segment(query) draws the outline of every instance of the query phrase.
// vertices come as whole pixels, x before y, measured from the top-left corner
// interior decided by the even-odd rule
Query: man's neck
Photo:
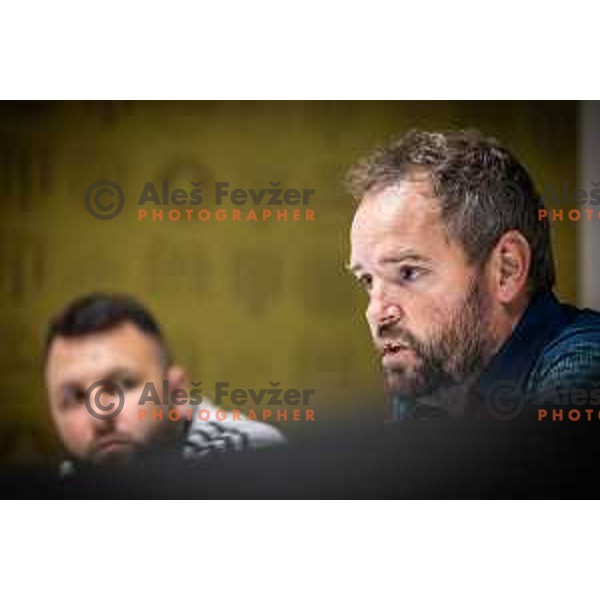
[[[492,317],[492,323],[490,326],[490,336],[491,344],[487,350],[485,362],[488,363],[500,350],[512,335],[515,329],[525,313],[532,299],[531,294],[524,294],[522,297],[509,304],[499,304]]]

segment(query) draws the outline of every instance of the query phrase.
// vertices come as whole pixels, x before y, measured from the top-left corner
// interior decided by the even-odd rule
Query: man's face
[[[59,435],[68,452],[78,458],[95,462],[122,458],[165,435],[172,425],[165,414],[163,420],[151,420],[152,409],[147,411],[149,417],[139,420],[139,400],[147,382],[152,382],[162,401],[162,381],[167,378],[157,340],[144,333],[131,323],[125,323],[110,330],[74,338],[58,337],[52,342],[48,356],[45,373],[51,413]],[[93,384],[102,380],[112,381],[122,389],[125,401],[122,410],[108,419],[99,419],[89,412],[85,403],[86,390]],[[119,398],[114,388],[101,386],[90,395],[91,405],[99,414],[108,415],[113,413],[103,411],[103,407],[119,404]]]
[[[441,220],[437,200],[433,198],[428,181],[411,179],[365,197],[355,214],[351,234],[351,269],[367,290],[370,297],[366,315],[374,342],[381,358],[388,391],[392,394],[415,398],[429,395],[438,390],[458,384],[480,369],[491,343],[488,323],[487,296],[481,270],[469,263],[461,246],[449,238]]]

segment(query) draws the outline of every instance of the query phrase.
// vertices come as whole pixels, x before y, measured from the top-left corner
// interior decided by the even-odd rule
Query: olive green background
[[[209,394],[216,380],[229,380],[232,386],[261,388],[280,380],[282,387],[316,388],[316,418],[343,416],[350,400],[382,404],[381,384],[363,316],[366,301],[345,271],[353,203],[342,184],[348,166],[364,154],[410,128],[443,129],[476,127],[503,140],[529,168],[539,186],[577,181],[577,103],[568,102],[255,102],[7,102],[0,104],[0,135],[2,212],[0,223],[0,461],[5,464],[53,459],[57,448],[45,406],[40,353],[47,319],[73,298],[97,290],[127,292],[139,298],[156,314],[175,355]],[[136,202],[146,181],[190,189],[190,181],[203,181],[204,208],[214,208],[211,189],[215,181],[230,181],[230,187],[261,188],[279,180],[282,188],[314,188],[315,222],[137,222]],[[560,222],[553,228],[561,298],[577,301],[576,223]],[[114,220],[96,221],[84,208],[84,195],[90,183],[105,179],[119,182],[126,196],[125,210]]]

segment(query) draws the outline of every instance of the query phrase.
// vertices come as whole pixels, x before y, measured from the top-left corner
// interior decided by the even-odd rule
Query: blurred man
[[[510,384],[518,402],[559,387],[588,388],[600,380],[600,314],[560,304],[554,295],[555,274],[548,221],[538,219],[543,204],[526,170],[504,147],[476,132],[431,133],[414,130],[351,169],[350,184],[359,203],[352,225],[350,268],[369,295],[366,317],[380,357],[395,419],[480,413],[500,386]]]
[[[285,439],[278,430],[266,423],[252,422],[217,409],[205,398],[197,397],[193,403],[173,402],[175,391],[184,397],[189,386],[185,369],[172,361],[158,325],[150,313],[132,298],[122,296],[92,295],[75,301],[64,309],[51,323],[47,334],[45,354],[45,379],[52,418],[67,454],[74,464],[80,462],[90,464],[125,460],[144,451],[154,452],[175,451],[187,456],[198,457],[214,451],[240,450],[281,444]],[[198,417],[200,410],[210,417],[202,420]],[[165,399],[165,388],[171,397]]]

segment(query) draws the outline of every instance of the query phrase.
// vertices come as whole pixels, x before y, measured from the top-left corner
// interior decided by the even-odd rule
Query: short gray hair
[[[459,241],[472,262],[483,264],[501,236],[509,230],[518,230],[529,243],[532,254],[529,276],[529,292],[553,289],[555,282],[555,271],[548,220],[539,220],[538,210],[544,208],[543,202],[526,170],[518,160],[495,140],[475,130],[448,132],[429,132],[413,130],[353,166],[348,175],[348,182],[354,197],[361,201],[368,193],[377,192],[411,177],[415,172],[424,171],[431,182],[434,194],[440,203],[442,218],[451,237]]]

